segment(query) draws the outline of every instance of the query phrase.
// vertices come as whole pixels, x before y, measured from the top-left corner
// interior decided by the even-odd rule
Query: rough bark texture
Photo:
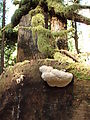
[[[89,94],[90,88],[90,81],[86,81],[84,80],[80,81],[74,80],[74,84],[73,82],[68,85],[67,87],[63,88],[59,88],[53,87],[55,88],[50,87],[41,79],[39,70],[38,70],[40,65],[45,64],[54,66],[54,65],[58,67],[60,63],[56,61],[47,61],[49,62],[41,61],[36,62],[31,61],[31,62],[28,61],[24,63],[19,63],[14,66],[14,69],[11,70],[11,74],[8,74],[8,72],[4,73],[3,72],[2,79],[6,81],[7,87],[5,91],[3,89],[2,96],[0,94],[0,120],[89,120],[90,118],[90,113],[89,115],[90,109],[90,92]],[[24,77],[20,84],[16,84],[16,80],[19,76],[20,74],[24,74]],[[60,65],[63,67],[64,67],[64,65]],[[12,77],[9,76],[13,75],[12,76]],[[0,85],[1,87],[1,82]],[[4,86],[5,88],[5,83]],[[13,81],[12,79],[13,77]]]
[[[36,54],[37,56],[38,52],[37,43],[36,41],[34,45],[32,34],[32,31],[29,29],[27,29],[27,30],[22,27],[30,27],[31,25],[31,18],[29,14],[28,13],[25,17],[24,15],[20,21],[19,27],[20,26],[18,33],[18,46],[17,51],[18,49],[17,56],[17,60],[18,62],[21,61],[29,59],[27,60],[29,60],[34,58]],[[37,42],[37,37],[36,40]]]
[[[62,30],[66,29],[66,27],[67,25],[66,26],[67,20],[66,21],[64,20],[63,22],[63,19],[59,19],[56,17],[52,17],[51,22],[51,31],[54,32],[60,32]],[[56,41],[57,41],[57,45],[59,49],[69,50],[68,49],[68,45],[67,36],[63,36],[62,38],[58,37]]]

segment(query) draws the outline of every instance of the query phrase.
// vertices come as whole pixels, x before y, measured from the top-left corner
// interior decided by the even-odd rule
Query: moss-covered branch
[[[20,1],[18,0],[14,0],[13,3],[15,5],[20,4]]]
[[[33,0],[32,1],[31,3],[31,1],[27,2],[24,2],[27,4],[22,3],[25,5],[21,5],[21,7],[17,9],[11,19],[12,26],[15,27],[18,23],[19,25],[20,20],[22,16],[27,14],[30,10],[34,9],[38,4],[38,2],[36,2]],[[35,2],[35,3],[34,4],[34,2]]]
[[[74,13],[72,16],[71,14],[68,16],[66,17],[70,20],[73,20],[77,22],[86,23],[84,24],[90,25],[90,18],[85,17],[81,15]]]
[[[90,9],[90,6],[77,4],[75,2],[75,4],[65,7],[65,9],[69,12],[73,12],[77,10],[84,9]]]

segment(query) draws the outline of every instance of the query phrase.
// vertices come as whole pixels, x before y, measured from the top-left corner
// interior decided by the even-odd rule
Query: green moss
[[[62,69],[65,69],[69,72],[73,73],[75,77],[79,80],[90,80],[90,66],[89,66],[85,63],[77,63],[75,62],[70,58],[65,55],[58,52],[57,51],[54,55],[54,59],[60,61],[58,62],[62,62],[61,63],[59,67],[63,65]]]
[[[58,38],[56,37],[60,37],[60,39],[62,39],[66,38],[68,33],[71,32],[73,32],[75,30],[71,28],[68,30],[62,30],[59,32],[52,32],[53,37]]]
[[[77,79],[79,79],[86,80],[84,79],[89,80],[90,80],[90,67],[85,64],[81,63],[72,63],[66,68],[71,72],[72,72]]]
[[[47,2],[49,10],[51,10],[53,8],[56,14],[57,13],[58,14],[59,13],[61,14],[59,15],[63,17],[64,5],[60,2],[62,1],[51,0],[47,0]]]
[[[44,15],[40,13],[36,14],[36,15],[32,17],[32,23],[31,21],[32,27],[38,27],[36,26],[40,25],[44,27]]]
[[[63,63],[67,62],[70,63],[75,63],[72,59],[68,57],[64,54],[62,54],[59,52],[55,52],[54,57],[55,60],[58,60],[62,62]]]
[[[51,30],[47,29],[45,29],[42,25],[44,24],[41,24],[42,23],[44,22],[42,22],[40,24],[39,26],[36,20],[36,23],[32,25],[37,27],[24,27],[22,28],[28,30],[26,29],[31,30],[32,30],[34,43],[35,43],[35,40],[34,40],[36,36],[37,33],[38,39],[38,48],[41,53],[42,51],[42,53],[47,55],[48,56],[52,56],[53,55],[55,50],[54,51],[55,47],[56,41],[55,41],[57,37],[61,37],[59,38],[64,37],[64,39],[68,32],[74,31],[72,30],[74,29],[67,30],[63,30],[59,32],[51,32]],[[41,20],[43,21],[43,19]]]
[[[30,10],[29,14],[31,17],[34,16],[39,13],[43,14],[43,10],[39,5],[34,9]]]
[[[17,25],[18,24],[19,24],[21,17],[29,12],[31,5],[30,3],[29,3],[25,5],[20,8],[17,9],[11,19],[11,22],[13,27]]]
[[[14,0],[13,3],[15,5],[19,4],[20,2],[20,0]]]
[[[45,55],[47,57],[52,57],[54,52],[54,47],[52,46],[50,41],[51,41],[49,37],[50,36],[46,36],[45,33],[39,33],[38,40],[38,47],[39,51]]]
[[[54,40],[51,34],[51,31],[46,29],[40,25],[38,26],[33,28],[36,33],[37,31],[38,37],[38,41],[37,42],[39,51],[48,57],[49,56],[50,58],[53,54],[54,50]]]
[[[29,2],[31,1],[29,0],[21,0],[21,5],[24,5],[28,3]]]
[[[41,0],[21,0],[21,3],[19,4],[24,5],[28,3],[35,4],[39,4],[37,3]]]

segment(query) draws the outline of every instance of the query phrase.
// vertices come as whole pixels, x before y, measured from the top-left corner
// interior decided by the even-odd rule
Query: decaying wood
[[[63,68],[67,66],[63,64],[63,65],[58,62],[60,61],[50,60],[39,60],[36,62],[31,61],[26,61],[19,63],[16,64],[13,68],[6,70],[6,72],[2,74],[1,78],[0,76],[2,82],[0,82],[0,92],[2,87],[3,89],[1,94],[3,93],[2,97],[0,97],[0,120],[33,120],[31,119],[36,120],[68,120],[89,120],[90,118],[89,112],[90,108],[89,97],[90,99],[90,93],[89,95],[90,87],[90,81],[80,80],[77,81],[76,78],[73,84],[73,82],[66,87],[62,88],[58,88],[54,87],[55,88],[50,87],[41,79],[39,70],[39,66],[41,66],[43,64],[50,65],[57,68],[57,67],[62,66]],[[22,75],[24,76],[23,81],[21,81],[18,85],[15,81],[20,78],[21,74]],[[90,73],[90,71],[87,72]]]

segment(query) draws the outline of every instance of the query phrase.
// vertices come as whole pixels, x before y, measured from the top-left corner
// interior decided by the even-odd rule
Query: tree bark
[[[78,40],[77,29],[77,24],[74,20],[74,22],[72,22],[72,27],[75,28],[75,33],[74,37],[75,43],[75,47],[78,54],[79,54],[80,50],[79,52],[78,44]]]
[[[45,19],[45,28],[48,29],[48,12],[46,12],[44,13]]]
[[[68,14],[67,19],[76,21],[77,22],[86,23],[84,24],[90,25],[90,19],[81,15],[77,14],[78,13],[73,13],[73,15],[69,15]]]
[[[34,60],[33,65],[29,60],[28,62],[18,63],[11,69],[6,70],[6,72],[1,76],[2,82],[0,82],[0,120],[48,120],[89,120],[90,118],[90,111],[89,113],[90,105],[89,99],[90,95],[90,81],[88,80],[83,80],[85,79],[79,80],[75,79],[73,83],[73,81],[67,86],[63,88],[52,87],[48,86],[46,82],[41,79],[41,75],[39,71],[39,67],[43,65],[47,65],[52,66],[58,69],[65,69],[65,67],[69,64],[67,63],[63,63],[62,65],[60,61],[48,60],[42,60],[35,62]],[[22,79],[18,85],[16,81],[21,78],[19,77],[24,74],[23,81]],[[70,69],[71,68],[74,73],[75,69],[71,65]],[[80,70],[76,72],[82,71],[81,72],[83,76],[82,69],[82,67],[81,70]],[[90,74],[90,70],[88,70],[88,74]],[[78,69],[78,65],[76,68]]]
[[[57,17],[52,17],[51,22],[51,31],[54,32],[58,32],[67,28],[65,27],[67,26],[66,23],[68,21],[64,21],[64,23],[62,19],[58,19]],[[56,41],[57,41],[57,45],[59,49],[63,49],[68,50],[68,47],[67,36],[63,36],[63,38],[58,37]]]

